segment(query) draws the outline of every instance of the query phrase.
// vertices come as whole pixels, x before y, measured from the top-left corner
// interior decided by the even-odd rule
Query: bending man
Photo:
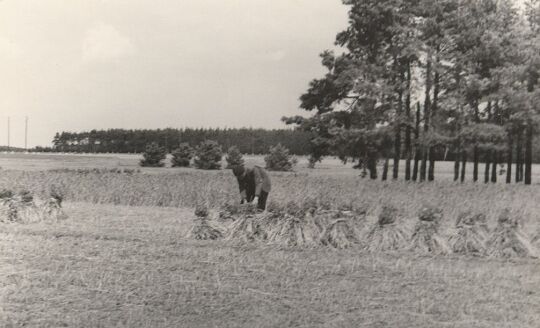
[[[238,181],[241,198],[241,203],[247,202],[252,203],[257,203],[258,208],[265,211],[268,195],[271,190],[271,181],[266,171],[262,168],[258,166],[254,166],[253,168],[246,168],[243,166],[233,166],[233,172]]]

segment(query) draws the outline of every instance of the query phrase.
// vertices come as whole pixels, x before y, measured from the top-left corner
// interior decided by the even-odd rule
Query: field
[[[422,255],[407,251],[371,253],[355,248],[340,250],[327,247],[305,248],[222,240],[198,241],[185,237],[193,222],[193,207],[202,202],[214,209],[225,201],[237,200],[235,180],[229,171],[205,172],[188,169],[145,169],[140,172],[120,172],[116,169],[136,169],[137,157],[132,155],[39,155],[5,154],[0,156],[0,182],[3,188],[30,190],[43,198],[52,186],[64,191],[67,220],[52,223],[0,224],[0,326],[9,327],[382,327],[538,327],[540,318],[540,260],[532,258],[507,259],[456,255]],[[521,217],[524,231],[531,238],[539,233],[540,194],[537,184],[531,186],[498,184],[456,184],[451,181],[452,164],[439,164],[437,182],[423,184],[371,181],[358,177],[358,172],[329,159],[316,170],[306,169],[302,160],[296,173],[272,173],[273,186],[271,201],[277,203],[324,200],[336,207],[351,204],[367,207],[367,226],[374,224],[383,204],[393,204],[402,209],[408,226],[415,225],[417,211],[426,203],[437,205],[444,210],[443,235],[451,235],[457,214],[467,209],[487,214],[489,227],[495,227],[497,217],[505,207]],[[539,167],[534,167],[534,180],[539,181]],[[248,162],[261,164],[261,158],[253,157]]]

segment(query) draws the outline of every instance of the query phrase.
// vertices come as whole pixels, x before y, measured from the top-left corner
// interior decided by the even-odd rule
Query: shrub
[[[297,162],[296,158],[294,158],[289,154],[289,150],[285,147],[280,144],[270,148],[270,152],[264,159],[266,163],[266,169],[273,171],[291,171],[293,167]]]
[[[178,148],[173,151],[172,153],[172,157],[171,164],[172,162],[172,167],[189,167],[191,159],[192,159],[194,151],[192,147],[187,143],[181,143]]]
[[[219,169],[221,168],[222,153],[222,149],[217,142],[210,140],[206,140],[199,145],[196,150],[196,156],[194,162],[196,168],[208,170]]]
[[[241,153],[238,148],[239,147],[233,146],[228,149],[226,158],[227,164],[227,169],[231,168],[238,165],[244,165],[244,161]]]
[[[310,155],[308,159],[308,168],[313,169],[315,168],[316,163],[321,161],[321,159],[316,157],[312,155]]]
[[[143,158],[140,162],[140,166],[149,167],[163,167],[164,165],[163,161],[166,157],[166,152],[165,148],[159,146],[157,143],[153,142],[153,143],[147,145],[144,153],[143,154]]]

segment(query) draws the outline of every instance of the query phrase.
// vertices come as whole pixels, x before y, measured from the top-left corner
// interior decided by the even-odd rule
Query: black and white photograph
[[[540,0],[0,0],[0,328],[121,328],[391,328],[540,328]]]

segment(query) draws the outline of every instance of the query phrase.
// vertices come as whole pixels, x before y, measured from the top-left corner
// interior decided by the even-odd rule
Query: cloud
[[[134,53],[135,48],[130,39],[122,34],[115,28],[113,26],[102,23],[98,23],[86,31],[85,37],[83,41],[82,52],[82,57],[84,61],[107,61],[125,57]]]
[[[0,36],[0,58],[15,59],[19,57],[22,53],[21,49],[17,44],[10,40],[6,38]]]

